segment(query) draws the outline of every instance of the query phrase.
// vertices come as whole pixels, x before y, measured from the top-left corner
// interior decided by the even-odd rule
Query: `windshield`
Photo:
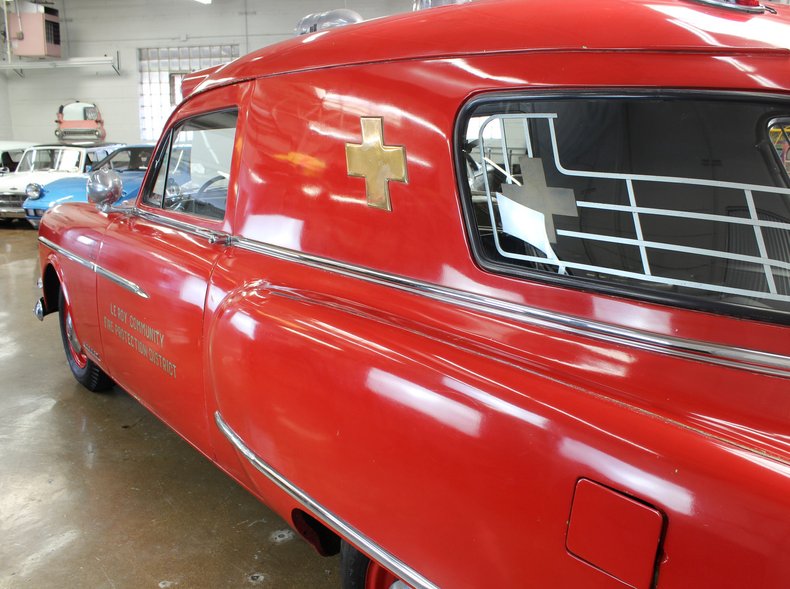
[[[91,103],[74,102],[62,106],[61,110],[64,120],[71,121],[96,120],[99,118],[98,113],[98,109],[95,104]]]
[[[67,148],[41,148],[28,150],[24,155],[17,169],[18,172],[46,171],[52,170],[63,172],[80,172],[81,151],[77,149]]]

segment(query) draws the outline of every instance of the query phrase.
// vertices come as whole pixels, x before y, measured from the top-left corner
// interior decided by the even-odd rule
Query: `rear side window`
[[[13,169],[18,165],[24,153],[24,150],[9,150],[11,151],[4,152],[2,156],[2,163],[3,165]]]
[[[790,117],[790,104],[780,101],[704,98],[699,95],[610,97],[584,95],[572,97],[484,99],[466,110],[459,127],[459,157],[468,226],[477,260],[487,269],[696,308],[786,322],[790,320]]]
[[[171,133],[166,149],[166,154],[160,163],[151,191],[143,198],[147,204],[165,209],[212,219],[223,219],[225,214],[238,111],[233,109],[197,116],[180,123]]]

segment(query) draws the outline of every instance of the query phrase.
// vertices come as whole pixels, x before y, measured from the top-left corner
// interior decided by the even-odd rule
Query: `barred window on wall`
[[[181,81],[186,74],[201,69],[229,62],[239,57],[239,46],[228,44],[185,47],[147,48],[138,49],[138,58],[140,79],[139,88],[139,115],[141,139],[147,142],[152,142],[157,140],[167,119],[175,107],[182,100]]]

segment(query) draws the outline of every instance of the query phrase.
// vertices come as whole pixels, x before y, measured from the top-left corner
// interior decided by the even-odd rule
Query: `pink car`
[[[56,120],[57,126],[54,134],[63,142],[68,142],[76,139],[101,141],[107,136],[103,124],[103,120],[97,105],[90,102],[81,102],[76,100],[64,104],[59,107]]]

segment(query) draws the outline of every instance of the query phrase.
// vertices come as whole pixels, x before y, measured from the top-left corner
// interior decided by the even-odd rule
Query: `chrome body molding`
[[[372,283],[390,287],[468,309],[532,325],[669,355],[775,376],[790,377],[790,357],[757,350],[733,347],[648,332],[540,309],[404,277],[243,238],[233,237],[231,245],[277,258],[337,273]]]
[[[95,264],[93,264],[95,271],[98,275],[102,276],[137,295],[146,299],[150,296],[140,287],[135,283],[124,278]]]
[[[223,232],[214,231],[135,208],[124,211],[136,216],[205,238],[208,242],[237,247],[283,260],[293,262],[426,297],[477,312],[481,312],[532,325],[678,357],[781,377],[790,377],[790,356],[664,335],[558,313],[405,277],[240,237],[233,237]],[[149,297],[138,285],[58,246],[46,238],[39,237],[39,241],[65,256],[144,298]]]
[[[295,500],[306,507],[326,525],[340,535],[350,541],[360,549],[413,587],[419,589],[438,589],[438,587],[367,537],[334,514],[292,483],[281,474],[254,453],[223,419],[218,410],[214,416],[218,428],[234,447],[260,472]]]
[[[82,346],[86,351],[89,354],[96,360],[101,363],[101,358],[100,354],[93,349],[89,344],[83,342]]]
[[[177,220],[137,208],[127,210],[130,214],[152,222],[157,223],[204,238],[211,244],[219,243],[225,245],[230,245],[231,241],[231,236],[225,232],[210,230],[185,222]]]
[[[66,249],[43,237],[38,237],[40,242],[68,259],[73,261],[81,265],[126,289],[140,297],[145,299],[149,298],[148,294],[139,286],[135,283],[96,264]]]

